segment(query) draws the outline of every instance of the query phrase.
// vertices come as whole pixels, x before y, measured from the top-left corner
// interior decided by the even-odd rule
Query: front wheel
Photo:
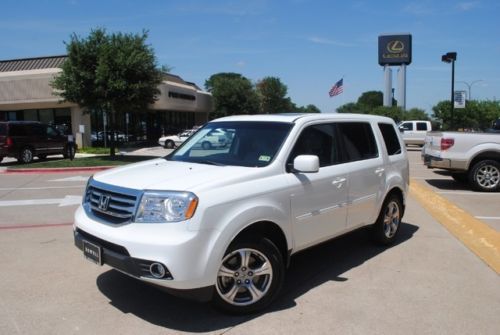
[[[500,163],[496,161],[492,160],[484,160],[475,164],[470,171],[469,176],[469,181],[473,189],[477,191],[488,192],[492,192],[500,190]]]
[[[400,197],[394,194],[392,194],[385,200],[378,217],[376,223],[372,226],[374,240],[379,243],[384,245],[388,245],[392,243],[395,239],[399,230],[401,223],[403,212],[402,201]]]
[[[283,283],[285,269],[282,255],[274,243],[269,240],[264,238],[259,240],[243,241],[234,242],[228,249],[222,261],[217,274],[216,288],[213,301],[216,307],[230,314],[243,314],[254,313],[263,309],[269,305],[276,297]]]

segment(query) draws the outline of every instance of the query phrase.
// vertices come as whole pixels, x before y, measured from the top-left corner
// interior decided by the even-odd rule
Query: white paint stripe
[[[60,199],[43,199],[23,200],[2,201],[0,201],[0,207],[18,206],[37,205],[58,204],[63,200],[59,198]]]
[[[500,217],[495,217],[479,216],[475,216],[475,218],[482,220],[500,220]]]
[[[474,196],[483,195],[495,196],[499,196],[499,195],[495,193],[483,192],[467,192],[449,191],[437,191],[435,192],[439,194],[452,195],[470,195]]]
[[[85,186],[83,183],[82,185],[64,186],[44,187],[36,187],[16,188],[0,188],[0,191],[4,191],[23,190],[36,190],[55,189],[59,189],[78,188],[84,188]]]

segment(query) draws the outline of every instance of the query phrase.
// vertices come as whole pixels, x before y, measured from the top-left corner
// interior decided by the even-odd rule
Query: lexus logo
[[[101,194],[99,198],[99,201],[98,208],[105,211],[106,210],[107,210],[109,205],[110,197],[109,195]]]
[[[398,53],[403,51],[404,49],[404,44],[402,41],[396,40],[392,40],[394,41],[390,41],[387,45],[387,50],[392,53]]]

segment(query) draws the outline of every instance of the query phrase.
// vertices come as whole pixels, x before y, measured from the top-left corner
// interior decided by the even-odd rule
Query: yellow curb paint
[[[410,186],[410,193],[433,217],[489,266],[500,275],[500,233],[493,229],[443,197],[439,195],[420,182],[412,179]]]

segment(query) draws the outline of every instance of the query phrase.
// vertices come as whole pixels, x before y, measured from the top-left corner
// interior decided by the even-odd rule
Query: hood
[[[234,183],[240,180],[246,180],[257,177],[255,176],[261,173],[262,168],[256,168],[232,166],[217,166],[204,164],[170,161],[160,158],[111,169],[95,174],[93,178],[97,181],[117,186],[140,190],[157,190],[190,191],[195,192]]]

